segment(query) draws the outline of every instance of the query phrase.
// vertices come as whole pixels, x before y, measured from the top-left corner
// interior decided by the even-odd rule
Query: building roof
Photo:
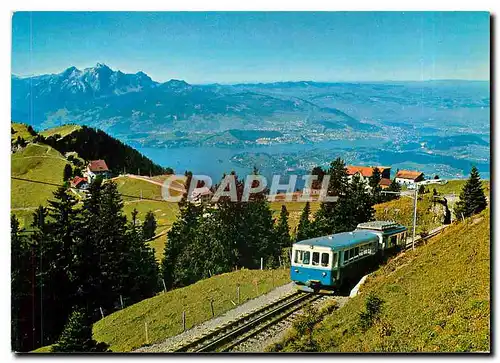
[[[363,177],[368,177],[372,176],[374,167],[362,166],[354,166],[351,165],[347,166],[347,174],[349,175],[353,175],[359,172]],[[375,167],[378,168],[381,173],[385,170],[390,168],[391,167],[377,166]]]
[[[414,180],[423,175],[423,173],[418,171],[399,170],[396,175],[396,178]]]
[[[318,246],[332,248],[330,249],[334,250],[342,249],[347,247],[354,246],[364,243],[374,242],[378,242],[379,240],[378,236],[374,233],[369,231],[355,231],[351,232],[346,232],[325,236],[299,241],[293,245],[308,246]]]
[[[194,189],[191,195],[193,199],[194,198],[200,197],[202,196],[211,195],[213,194],[211,190],[208,187],[204,186],[203,187]]]
[[[392,182],[391,179],[385,178],[381,178],[381,179],[379,183],[380,186],[383,187],[388,187],[390,186]]]
[[[76,187],[82,183],[87,183],[88,181],[86,177],[83,177],[77,176],[71,181],[71,185],[75,187]]]
[[[95,172],[105,171],[109,171],[109,170],[105,161],[103,160],[92,160],[91,162],[90,160],[88,167],[90,171]]]

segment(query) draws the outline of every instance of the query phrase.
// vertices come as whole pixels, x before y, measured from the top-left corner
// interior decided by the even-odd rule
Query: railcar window
[[[354,251],[354,255],[355,257],[359,257],[359,251],[360,253],[359,248],[360,247],[356,247]]]
[[[390,245],[391,247],[396,245],[396,241],[397,237],[396,235],[392,236],[391,235],[390,241]]]
[[[318,265],[319,263],[320,256],[319,252],[313,252],[312,259],[312,265]]]
[[[310,262],[310,253],[309,251],[305,251],[304,254],[302,263],[305,264],[309,264]]]
[[[350,260],[354,258],[354,249],[350,249],[349,252],[349,258]]]
[[[349,251],[347,250],[345,251],[344,252],[344,264],[348,262],[349,256]]]
[[[321,258],[321,264],[323,267],[327,267],[329,263],[329,257],[330,257],[329,253],[322,253]]]

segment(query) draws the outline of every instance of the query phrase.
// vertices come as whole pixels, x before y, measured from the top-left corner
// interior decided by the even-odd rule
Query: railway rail
[[[237,346],[274,325],[283,320],[295,312],[303,308],[306,304],[314,302],[321,299],[334,296],[318,295],[297,291],[257,310],[243,316],[211,332],[179,346],[173,352],[225,352],[230,351]],[[426,240],[437,235],[443,231],[447,226],[442,226],[432,231],[424,237],[420,236],[415,239],[415,245],[420,244]],[[412,242],[406,244],[406,249],[412,248]]]
[[[301,309],[308,303],[324,298],[322,295],[314,295],[302,292],[295,292],[247,315],[228,324],[210,333],[181,346],[174,350],[174,352],[221,352],[228,351],[255,335],[289,316],[296,311]]]

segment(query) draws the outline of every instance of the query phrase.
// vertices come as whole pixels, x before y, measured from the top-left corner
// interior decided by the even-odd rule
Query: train
[[[297,288],[302,291],[318,293],[335,293],[340,292],[349,287],[365,274],[373,269],[385,259],[405,247],[408,231],[406,227],[393,221],[372,221],[358,224],[354,231],[334,234],[300,241],[293,243],[290,275]]]

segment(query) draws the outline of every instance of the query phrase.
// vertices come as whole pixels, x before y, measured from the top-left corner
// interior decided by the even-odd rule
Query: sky
[[[113,69],[128,73],[145,72],[155,80],[162,82],[172,79],[182,79],[190,83],[230,83],[310,80],[315,81],[388,81],[446,79],[489,80],[490,64],[490,21],[488,12],[250,12],[15,12],[12,21],[12,74],[24,76],[61,72],[72,65],[82,69],[103,62]]]

